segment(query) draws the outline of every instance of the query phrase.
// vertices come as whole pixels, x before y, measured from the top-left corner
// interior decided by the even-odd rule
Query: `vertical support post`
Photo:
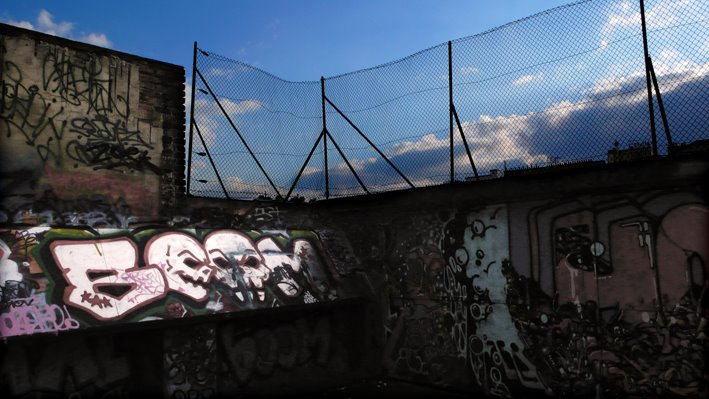
[[[452,42],[448,40],[448,59],[449,101],[449,138],[450,168],[450,183],[454,183],[454,164],[453,135],[453,105],[452,82]]]
[[[322,113],[323,135],[324,159],[325,165],[324,169],[325,177],[325,195],[326,199],[329,199],[329,180],[328,163],[327,134],[326,120],[325,97],[325,84],[324,77],[321,76],[321,87]]]
[[[196,85],[195,75],[197,55],[197,41],[195,41],[193,51],[193,60],[192,83],[191,92],[190,115],[190,120],[188,144],[188,158],[187,167],[186,190],[186,195],[190,197],[191,173],[192,160],[193,142],[193,132],[194,116],[195,94],[195,83]]]
[[[648,46],[646,23],[645,13],[644,0],[640,0],[640,8],[644,55],[646,78],[646,84],[648,96],[648,101],[650,121],[652,146],[652,156],[658,156],[657,140],[652,92],[651,71],[650,60]]]

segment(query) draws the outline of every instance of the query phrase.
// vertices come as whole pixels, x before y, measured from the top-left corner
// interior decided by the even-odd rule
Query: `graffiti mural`
[[[519,267],[530,279],[510,270],[510,280],[514,282],[509,296],[516,305],[510,307],[522,337],[529,343],[535,363],[552,391],[567,394],[574,392],[696,397],[707,390],[706,362],[705,357],[709,342],[706,337],[708,268],[705,261],[709,255],[709,209],[698,195],[683,192],[671,193],[649,192],[642,195],[618,195],[531,207],[528,212],[529,228],[532,246],[531,268]]]
[[[680,191],[589,197],[566,202],[543,202],[461,208],[456,210],[411,215],[398,215],[385,223],[392,253],[387,259],[389,297],[384,320],[387,336],[386,365],[393,376],[462,388],[473,386],[489,395],[507,397],[533,392],[552,395],[651,395],[685,397],[702,396],[708,389],[706,370],[709,269],[706,261],[709,256],[709,207],[694,193]]]
[[[510,396],[510,384],[514,383],[526,388],[543,390],[544,386],[534,366],[527,357],[525,344],[518,334],[507,301],[508,287],[507,271],[510,267],[509,258],[508,220],[506,206],[500,205],[476,209],[449,222],[446,227],[446,236],[444,240],[444,251],[450,264],[455,264],[456,280],[468,288],[467,296],[464,301],[467,318],[466,334],[468,363],[473,372],[477,384],[494,396]]]
[[[54,332],[85,327],[111,321],[133,321],[188,317],[194,315],[226,312],[329,301],[337,298],[336,288],[317,247],[318,237],[311,232],[296,231],[260,232],[256,231],[175,229],[139,229],[135,230],[109,229],[90,230],[38,227],[27,230],[6,230],[0,232],[2,307],[0,315],[2,336],[21,335],[47,331]]]

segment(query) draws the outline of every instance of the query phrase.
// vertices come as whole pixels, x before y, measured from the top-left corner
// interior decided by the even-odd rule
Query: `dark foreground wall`
[[[541,394],[560,395],[634,395],[696,397],[707,395],[707,338],[709,255],[709,207],[707,203],[707,180],[709,168],[705,154],[692,158],[651,160],[622,165],[602,165],[562,171],[541,171],[537,174],[393,195],[373,201],[351,201],[328,206],[335,218],[332,222],[345,230],[356,255],[373,277],[377,276],[386,337],[384,364],[391,376],[497,396]]]
[[[175,398],[312,393],[367,377],[387,376],[464,392],[502,397],[540,395],[699,397],[708,394],[706,376],[709,228],[707,153],[687,154],[670,158],[537,171],[476,182],[310,204],[223,201],[183,197],[183,70],[175,66],[2,25],[2,65],[0,243],[0,397],[131,397],[139,394]]]
[[[278,395],[313,392],[328,386],[346,383],[364,375],[366,351],[358,337],[366,335],[357,303],[334,308],[318,306],[306,314],[275,312],[253,314],[247,317],[205,321],[189,324],[176,322],[156,323],[131,330],[104,329],[90,334],[66,334],[34,337],[30,340],[14,340],[0,348],[2,359],[3,397],[64,397],[91,398],[144,397],[205,398],[217,395]]]

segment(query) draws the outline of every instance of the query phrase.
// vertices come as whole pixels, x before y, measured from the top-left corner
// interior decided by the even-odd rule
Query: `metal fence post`
[[[456,109],[453,99],[452,70],[452,44],[449,40],[448,45],[449,71],[449,110],[450,116],[449,120],[450,138],[450,157],[451,179],[452,184],[454,181],[454,155],[453,148],[454,150],[453,135],[453,120],[455,120],[458,129],[472,169],[476,180],[479,180],[479,176],[470,151],[465,134]]]
[[[449,142],[450,164],[450,183],[454,183],[454,160],[453,137],[453,105],[452,82],[452,42],[448,40],[448,71],[449,93]]]
[[[649,111],[652,146],[652,156],[658,156],[657,142],[654,109],[652,93],[651,70],[650,71],[649,55],[646,24],[645,13],[644,0],[640,0],[640,8],[644,55],[645,69]]]
[[[193,133],[194,115],[195,93],[195,83],[196,85],[195,75],[197,55],[197,41],[194,42],[193,57],[193,63],[192,80],[191,93],[190,116],[190,121],[188,143],[188,157],[187,168],[186,191],[186,195],[190,197],[191,173],[192,156],[193,146]]]
[[[325,81],[323,76],[321,76],[321,98],[322,114],[323,136],[324,157],[325,189],[325,195],[326,199],[329,199],[329,182],[328,159],[327,138],[328,136],[327,131],[325,101]]]

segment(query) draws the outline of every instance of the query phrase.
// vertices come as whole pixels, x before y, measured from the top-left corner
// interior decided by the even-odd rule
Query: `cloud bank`
[[[104,33],[81,33],[77,35],[73,34],[74,27],[74,23],[66,21],[55,21],[54,16],[48,11],[42,8],[39,12],[34,23],[22,20],[22,21],[7,20],[3,21],[7,24],[48,34],[67,38],[80,41],[98,46],[110,48],[113,44]]]

